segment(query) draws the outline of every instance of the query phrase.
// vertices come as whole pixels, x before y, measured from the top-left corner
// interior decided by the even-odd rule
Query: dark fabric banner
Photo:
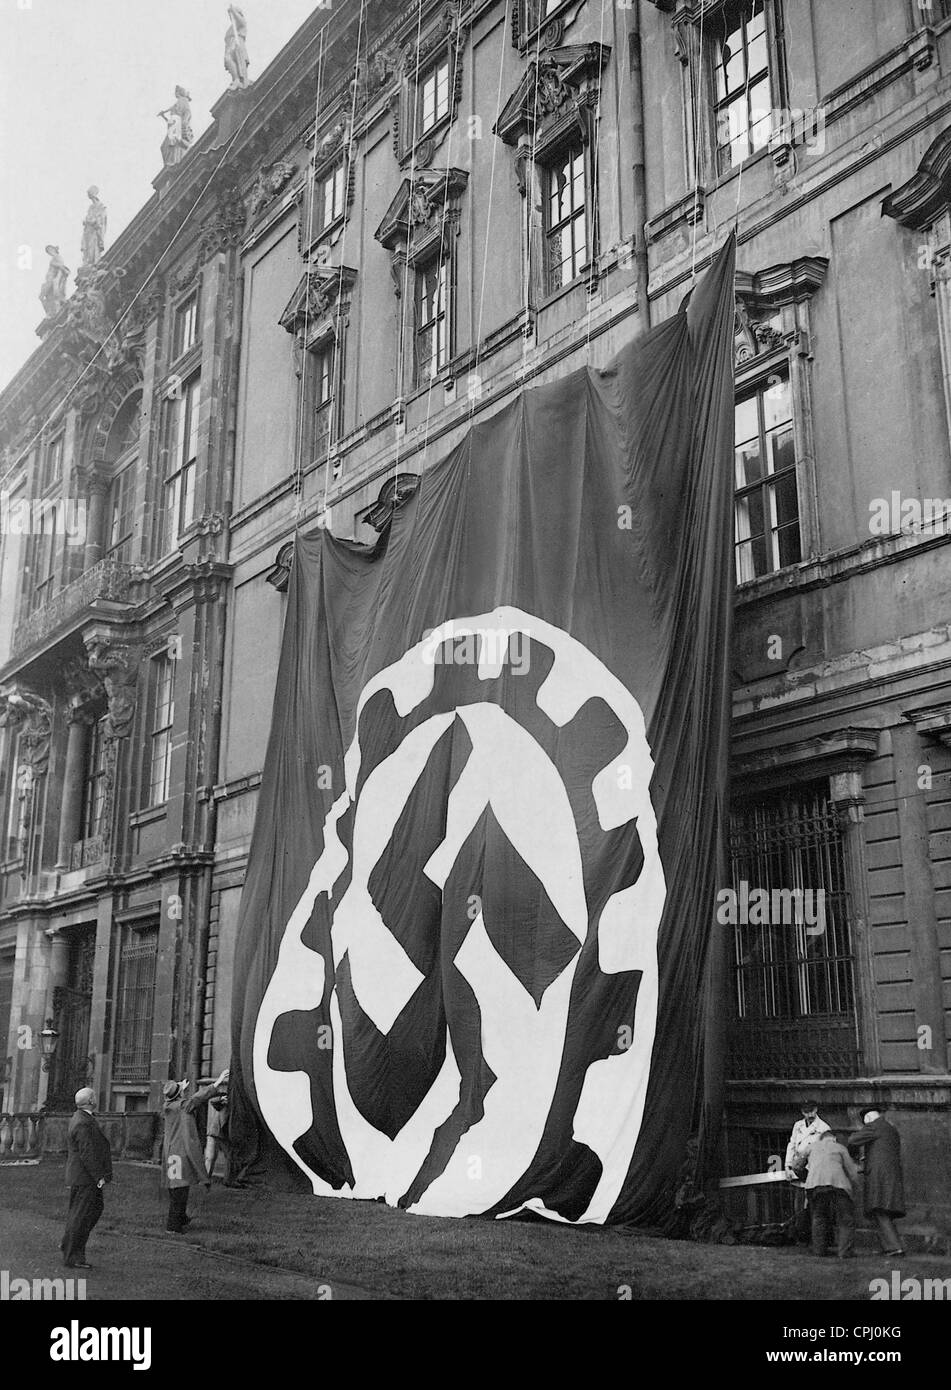
[[[704,988],[725,803],[732,581],[733,242],[731,237],[680,313],[624,348],[606,370],[584,369],[521,394],[428,470],[374,548],[341,540],[322,530],[297,540],[270,738],[238,930],[233,997],[232,1140],[242,1161],[283,1152],[318,1194],[378,1200],[426,1214],[502,1216],[525,1208],[567,1222],[660,1221],[670,1212],[690,1135],[718,1069],[703,1060]]]

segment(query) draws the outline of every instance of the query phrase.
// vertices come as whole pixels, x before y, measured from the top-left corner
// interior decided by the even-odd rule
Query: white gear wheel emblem
[[[645,861],[636,882],[612,895],[602,911],[598,928],[598,962],[602,972],[641,971],[633,1038],[622,1053],[590,1062],[574,1115],[574,1137],[597,1153],[603,1172],[581,1221],[602,1223],[610,1212],[629,1168],[644,1108],[657,1013],[657,936],[667,892],[649,789],[653,766],[641,709],[632,695],[590,650],[566,632],[516,608],[502,606],[488,614],[448,621],[367,682],[359,698],[355,736],[345,756],[345,789],[325,818],[323,848],[284,932],[276,966],[261,1003],[255,1029],[253,1060],[255,1087],[264,1122],[320,1195],[379,1197],[395,1205],[420,1170],[437,1131],[458,1102],[460,1076],[448,1036],[443,1066],[415,1113],[392,1138],[378,1131],[358,1110],[348,1090],[339,999],[332,989],[333,1085],[338,1124],[354,1171],[354,1185],[341,1194],[310,1169],[293,1147],[314,1121],[307,1073],[276,1070],[267,1062],[273,1030],[282,1013],[315,1010],[324,995],[325,960],[301,940],[320,893],[329,895],[348,866],[351,880],[337,905],[331,927],[334,970],[347,953],[353,990],[364,1012],[385,1035],[424,979],[373,903],[367,884],[440,737],[457,718],[464,723],[473,749],[447,798],[445,836],[424,867],[425,875],[442,891],[461,848],[488,806],[514,848],[540,881],[567,929],[583,944],[590,929],[577,828],[559,771],[535,738],[496,703],[477,700],[434,715],[414,727],[367,777],[357,797],[361,765],[360,718],[367,702],[382,689],[390,691],[397,714],[404,718],[433,692],[433,650],[445,639],[490,633],[501,639],[481,643],[478,677],[483,682],[499,676],[506,634],[520,633],[550,649],[555,661],[537,690],[538,709],[561,728],[591,699],[603,699],[626,731],[626,746],[593,777],[592,794],[601,828],[607,832],[635,820]],[[428,1214],[465,1215],[490,1210],[528,1169],[545,1127],[563,1055],[577,951],[549,984],[537,1005],[496,950],[478,912],[453,960],[471,987],[482,1011],[482,1052],[496,1079],[485,1097],[483,1117],[462,1135],[448,1162],[410,1209]],[[339,821],[353,807],[351,848],[338,836]],[[539,1199],[523,1203],[559,1220]]]

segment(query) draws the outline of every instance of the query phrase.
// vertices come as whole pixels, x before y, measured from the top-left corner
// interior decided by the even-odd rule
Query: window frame
[[[448,50],[444,50],[419,73],[414,80],[414,144],[426,138],[451,116],[452,108],[452,55]],[[432,82],[433,110],[432,118],[427,122],[425,115],[427,89]],[[444,72],[444,101],[440,103],[440,75]]]
[[[171,793],[171,773],[175,712],[175,687],[176,663],[164,646],[150,658],[147,670],[147,701],[140,810],[147,810],[167,806]],[[157,780],[155,774],[160,757],[162,764],[161,778]],[[163,702],[163,686],[167,686],[168,700]],[[155,794],[157,788],[164,794],[157,798]]]
[[[106,773],[105,756],[106,748],[105,729],[108,712],[99,712],[93,716],[90,727],[85,763],[78,839],[82,842],[99,837],[103,832],[103,818],[106,807]]]
[[[592,220],[591,211],[594,188],[588,172],[589,155],[584,140],[578,135],[560,144],[538,161],[541,173],[542,211],[542,242],[543,250],[542,283],[546,297],[556,294],[581,280],[590,271],[593,256],[590,240]],[[573,193],[578,176],[573,170],[576,162],[580,161],[581,167],[582,201],[579,207],[572,206],[567,214],[552,225],[552,181],[558,169],[565,167],[566,159],[568,168],[572,170],[566,184]],[[567,279],[562,278],[559,283],[554,284],[551,251],[552,238],[566,228],[572,229],[572,248],[571,263],[574,273]],[[584,260],[575,267],[574,224],[580,220],[584,223]],[[563,259],[558,266],[562,267],[567,263]]]
[[[196,519],[202,395],[201,371],[197,370],[175,385],[178,389],[167,395],[164,424],[164,468],[158,505],[157,558],[162,558],[174,549],[181,536]],[[180,413],[184,416],[184,423],[178,428]]]
[[[65,450],[65,429],[60,429],[48,439],[40,453],[40,469],[37,490],[40,496],[45,496],[57,484],[61,483]]]
[[[159,923],[154,920],[141,923],[119,922],[115,961],[115,1008],[112,1026],[112,1085],[145,1084],[150,1078],[159,938]],[[131,1018],[126,1018],[129,993],[146,997],[147,1006],[140,1014],[133,1011]],[[141,983],[142,969],[135,971],[135,982],[130,989],[127,985],[127,970],[131,960],[136,965],[145,962],[145,982]],[[134,1053],[148,1053],[148,1061],[135,1063]],[[135,1040],[140,1039],[140,1046],[136,1049]],[[132,952],[140,953],[133,957]]]
[[[432,255],[413,264],[413,297],[412,320],[413,344],[413,384],[415,388],[424,388],[433,385],[447,369],[454,355],[455,347],[454,313],[455,305],[454,260],[450,246],[444,240]],[[433,317],[421,322],[420,313],[422,305],[420,290],[427,276],[431,274],[434,268],[443,281],[441,289],[442,305]],[[420,341],[424,334],[431,333],[435,330],[437,334],[436,352],[428,360],[433,369],[424,375],[420,351]],[[439,345],[438,332],[440,324],[444,325],[441,351]]]
[[[201,342],[200,299],[198,287],[187,294],[174,306],[172,330],[172,361],[177,362],[187,357]],[[192,328],[191,336],[185,342],[186,334],[183,327],[190,321]]]
[[[737,441],[734,427],[733,480],[733,536],[735,581],[738,586],[766,578],[802,562],[804,551],[803,509],[800,488],[800,463],[797,439],[792,377],[787,363],[778,362],[769,370],[759,369],[742,382],[737,381],[734,399],[734,411],[751,398],[757,401],[757,442],[765,466],[768,457],[767,432],[764,426],[765,398],[778,378],[785,382],[789,400],[788,424],[792,439],[792,462],[776,473],[769,472],[765,467],[761,477],[741,486],[737,485],[736,469]],[[764,518],[769,510],[770,525],[762,533],[775,563],[762,572],[741,577],[740,546],[750,544],[756,537],[738,537],[738,500],[752,496],[757,493],[766,496],[770,503],[769,508],[764,507]],[[773,523],[777,483],[791,475],[796,489],[796,524],[799,541],[798,559],[780,563],[778,533],[790,525],[778,526]]]

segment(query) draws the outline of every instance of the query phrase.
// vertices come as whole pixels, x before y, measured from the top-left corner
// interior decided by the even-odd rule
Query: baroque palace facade
[[[0,1151],[28,1144],[26,1112],[60,1109],[87,1079],[107,1112],[152,1114],[168,1075],[208,1075],[227,1065],[233,937],[267,737],[295,528],[330,525],[335,534],[370,542],[422,470],[524,385],[607,361],[624,340],[673,314],[729,228],[737,222],[736,571],[732,853],[736,911],[718,922],[730,1172],[765,1170],[807,1097],[842,1125],[873,1103],[888,1106],[905,1139],[910,1202],[933,1221],[951,1222],[951,631],[949,627],[951,478],[951,7],[942,0],[438,0],[341,0],[315,13],[258,79],[224,93],[203,136],[191,142],[185,89],[179,91],[154,197],[40,326],[41,345],[0,397],[6,503],[43,498],[85,502],[85,537],[4,534],[0,652],[4,728],[0,884],[0,1060],[4,1062]],[[809,921],[749,910],[755,889],[822,891]]]

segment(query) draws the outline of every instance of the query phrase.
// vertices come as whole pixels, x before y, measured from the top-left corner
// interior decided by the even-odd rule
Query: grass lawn
[[[194,1221],[185,1240],[206,1254],[237,1257],[321,1283],[355,1285],[374,1294],[409,1299],[619,1299],[868,1299],[870,1278],[889,1273],[895,1261],[871,1255],[843,1264],[786,1248],[707,1246],[641,1235],[623,1229],[577,1228],[531,1221],[459,1220],[414,1216],[377,1204],[273,1192],[262,1188],[231,1190],[217,1184],[207,1193],[193,1190],[189,1209]],[[128,1273],[129,1297],[146,1296],[136,1292],[136,1277],[154,1253],[181,1240],[164,1234],[165,1198],[154,1169],[120,1162],[106,1196],[106,1212],[90,1243],[90,1258],[99,1235],[116,1234]],[[66,1204],[63,1161],[47,1160],[37,1166],[0,1166],[0,1265],[3,1259],[4,1210],[18,1213],[18,1226],[31,1217],[48,1250],[53,1226],[61,1226]],[[921,1277],[951,1277],[951,1258],[919,1256],[901,1259],[900,1268]],[[229,1265],[229,1279],[247,1278],[247,1298],[268,1272],[249,1265]],[[151,1289],[149,1297],[183,1298],[173,1279],[167,1291]]]

